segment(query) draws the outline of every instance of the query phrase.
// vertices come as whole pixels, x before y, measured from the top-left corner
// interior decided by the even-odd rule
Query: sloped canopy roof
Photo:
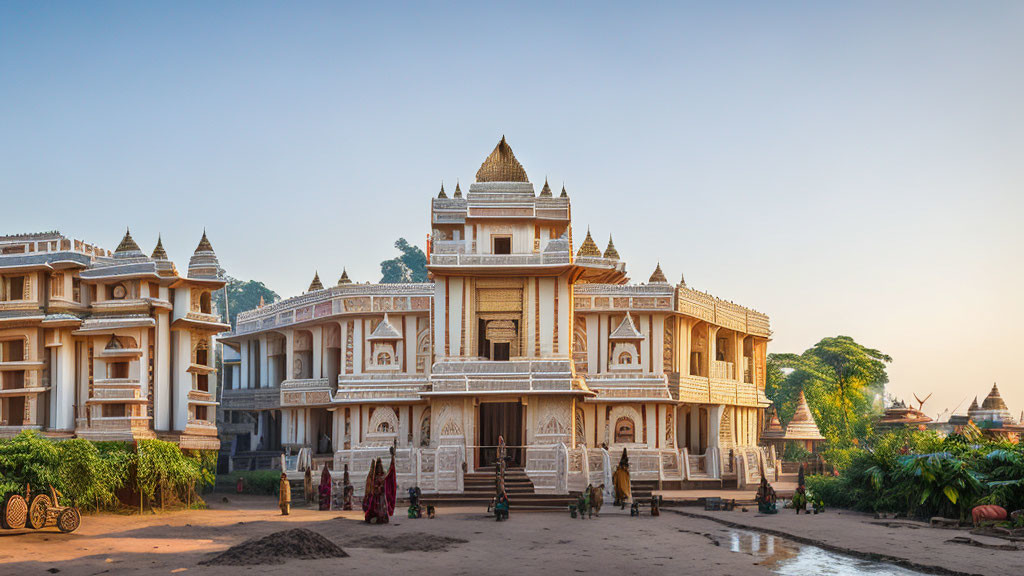
[[[402,338],[401,334],[390,322],[386,312],[383,319],[367,338],[367,340],[399,340]]]
[[[636,327],[628,311],[627,311],[626,315],[615,330],[609,335],[609,340],[643,340],[645,337]]]

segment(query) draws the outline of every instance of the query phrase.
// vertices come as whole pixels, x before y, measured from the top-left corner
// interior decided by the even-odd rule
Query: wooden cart
[[[7,529],[21,529],[27,526],[33,529],[55,526],[63,533],[69,533],[75,531],[81,524],[81,515],[77,508],[70,506],[61,506],[59,502],[60,492],[50,486],[50,495],[43,493],[31,494],[30,486],[26,486],[25,496],[17,493],[8,495],[4,502],[2,513],[0,517],[0,525]]]

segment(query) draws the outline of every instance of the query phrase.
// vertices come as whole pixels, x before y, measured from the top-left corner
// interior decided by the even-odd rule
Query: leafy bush
[[[54,443],[33,431],[23,431],[12,439],[0,441],[0,496],[16,491],[20,492],[24,491],[26,483],[37,489],[45,490],[48,485],[60,485],[57,471],[60,460],[60,455]]]
[[[239,477],[243,479],[243,493],[257,495],[277,495],[280,487],[281,472],[277,470],[258,470],[254,471],[240,471],[218,477],[220,485],[230,484],[233,491]]]

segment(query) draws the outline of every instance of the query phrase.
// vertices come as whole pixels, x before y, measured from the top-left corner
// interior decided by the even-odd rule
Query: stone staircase
[[[529,510],[564,511],[570,503],[575,501],[576,495],[537,494],[533,484],[522,468],[510,468],[506,470],[505,481],[506,491],[509,497],[512,512]],[[495,483],[494,468],[489,468],[464,475],[464,493],[424,494],[421,499],[423,505],[433,505],[437,507],[468,506],[478,506],[483,512],[495,496]]]

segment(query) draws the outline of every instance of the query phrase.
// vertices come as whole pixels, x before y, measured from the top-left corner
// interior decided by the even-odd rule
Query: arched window
[[[211,296],[210,292],[203,292],[200,296],[199,302],[200,312],[206,314],[212,314]]]
[[[617,420],[615,426],[615,443],[635,443],[635,426],[633,420],[627,417],[622,417]]]
[[[380,351],[377,356],[377,365],[387,365],[391,364],[391,356],[389,352],[385,351]]]
[[[624,351],[619,354],[618,359],[618,364],[623,365],[632,365],[632,355],[628,351]]]
[[[383,421],[378,424],[375,431],[382,434],[388,434],[395,433],[390,423],[386,421]]]

